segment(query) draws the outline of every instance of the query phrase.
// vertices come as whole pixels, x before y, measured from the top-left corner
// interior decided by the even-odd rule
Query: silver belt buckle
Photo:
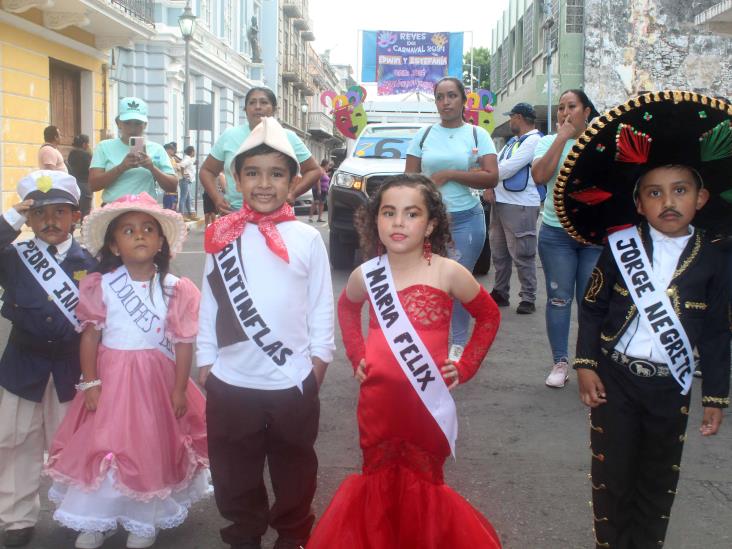
[[[639,359],[634,359],[629,362],[628,367],[631,373],[639,377],[648,378],[656,376],[658,372],[658,370],[656,366],[650,362],[645,360]]]

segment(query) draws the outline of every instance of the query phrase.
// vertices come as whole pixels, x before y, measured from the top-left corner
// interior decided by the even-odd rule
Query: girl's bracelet
[[[101,379],[96,379],[91,381],[85,382],[80,382],[79,384],[75,385],[76,390],[81,391],[85,391],[93,387],[100,386],[101,386],[102,382]]]

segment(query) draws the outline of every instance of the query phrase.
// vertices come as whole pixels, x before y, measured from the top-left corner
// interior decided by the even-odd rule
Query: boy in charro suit
[[[72,237],[74,225],[79,219],[79,190],[75,178],[63,172],[43,170],[32,173],[18,183],[18,193],[23,200],[0,216],[0,285],[4,289],[2,315],[13,324],[0,364],[0,524],[5,530],[4,546],[19,547],[29,543],[40,511],[38,495],[44,451],[49,445],[71,399],[80,376],[79,337],[75,330],[73,311],[78,300],[78,283],[97,263]],[[34,231],[34,239],[12,244],[24,222]]]
[[[722,409],[728,406],[730,368],[729,291],[725,257],[711,239],[730,234],[729,172],[732,158],[732,109],[724,103],[684,91],[644,95],[606,113],[595,123],[569,157],[556,195],[564,226],[577,240],[607,244],[594,270],[580,310],[576,360],[580,398],[591,410],[591,477],[596,548],[650,549],[663,546],[678,480],[685,437],[696,352],[704,372],[701,391],[704,411],[700,432],[704,436],[716,434],[722,421]]]

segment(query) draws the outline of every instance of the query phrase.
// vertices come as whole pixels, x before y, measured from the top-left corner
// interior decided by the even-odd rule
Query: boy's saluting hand
[[[595,371],[585,368],[576,369],[577,372],[579,391],[581,401],[586,405],[592,408],[596,407],[607,402],[605,390],[604,386],[600,378]]]
[[[14,205],[13,208],[20,214],[25,216],[32,206],[35,200],[32,199],[28,199]]]

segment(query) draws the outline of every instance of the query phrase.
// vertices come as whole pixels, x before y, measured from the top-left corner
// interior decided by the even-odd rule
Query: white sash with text
[[[79,291],[76,285],[53,257],[44,249],[36,244],[34,239],[13,244],[21,261],[58,308],[72,324],[77,329],[80,325],[79,321],[75,314],[75,309],[79,300]]]
[[[674,377],[682,388],[681,394],[687,394],[691,387],[695,365],[692,348],[687,335],[665,291],[656,279],[636,226],[608,235],[608,242],[616,262],[639,313],[640,319],[652,335],[655,349],[664,359]]]
[[[160,315],[158,311],[148,305],[144,296],[139,296],[126,267],[122,266],[102,276],[102,283],[110,297],[118,300],[122,307],[128,314],[130,322],[142,333],[150,348],[156,349],[172,360],[175,360],[174,346],[165,334],[165,318]],[[157,274],[149,284],[157,284]]]
[[[369,260],[361,266],[363,276],[370,300],[385,338],[395,358],[415,391],[444,434],[454,456],[458,427],[455,403],[441,374],[440,370],[408,318],[399,300],[387,256],[386,255]]]
[[[312,361],[294,350],[284,339],[275,334],[257,306],[254,298],[247,285],[246,273],[238,253],[240,242],[240,238],[232,243],[228,244],[218,253],[212,255],[223,281],[226,292],[236,317],[247,339],[244,343],[256,346],[276,370],[281,372],[294,383],[302,393],[302,382],[309,374],[312,369]]]

